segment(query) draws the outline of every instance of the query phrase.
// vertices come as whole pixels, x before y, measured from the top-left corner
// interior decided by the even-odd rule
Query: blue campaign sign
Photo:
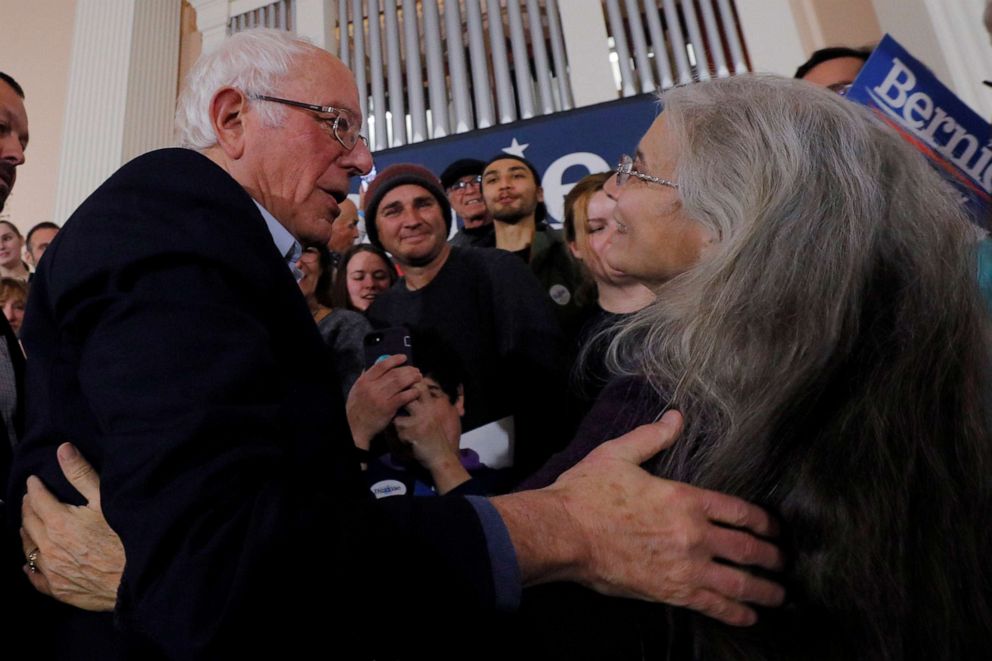
[[[622,153],[633,153],[639,141],[657,115],[660,108],[653,94],[629,98],[489,128],[378,152],[374,156],[376,170],[381,171],[390,164],[411,162],[423,165],[438,175],[452,162],[461,158],[476,158],[485,161],[501,153],[515,154],[531,161],[542,175],[542,186],[550,220],[556,224],[560,222],[564,197],[574,184],[587,174],[614,169]]]
[[[848,98],[865,105],[930,159],[931,163],[958,189],[977,222],[986,228],[992,226],[992,131],[989,123],[963,102],[934,76],[930,70],[912,56],[890,35],[886,35],[874,51],[848,92]]]

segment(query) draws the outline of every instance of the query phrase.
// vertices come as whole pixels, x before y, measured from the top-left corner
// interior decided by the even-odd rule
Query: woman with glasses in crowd
[[[653,288],[657,301],[620,323],[606,360],[618,378],[604,390],[573,444],[524,487],[546,484],[599,443],[674,408],[686,418],[682,437],[648,464],[658,475],[751,500],[777,515],[789,564],[779,579],[787,588],[787,605],[760,613],[756,627],[737,629],[691,612],[550,589],[530,593],[530,636],[549,651],[544,658],[803,659],[983,659],[992,647],[990,499],[992,460],[990,321],[978,294],[974,272],[977,235],[950,188],[915,150],[861,107],[803,82],[761,76],[742,76],[672,89],[661,97],[665,109],[607,185],[618,230],[604,256],[607,263]]]

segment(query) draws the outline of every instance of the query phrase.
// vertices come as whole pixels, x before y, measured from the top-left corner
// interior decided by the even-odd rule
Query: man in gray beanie
[[[378,174],[366,190],[365,199],[365,209],[366,231],[370,243],[391,252],[391,248],[387,248],[380,242],[376,219],[378,211],[384,197],[395,188],[408,185],[420,187],[437,202],[445,230],[444,238],[450,233],[451,219],[451,208],[440,182],[436,176],[425,167],[410,163],[400,163],[388,167]]]
[[[377,298],[367,313],[374,327],[403,326],[435,334],[456,354],[469,371],[464,384],[466,406],[463,439],[478,439],[494,462],[489,468],[506,469],[507,484],[537,467],[572,436],[573,425],[564,422],[567,369],[564,342],[549,300],[526,265],[509,252],[456,247],[446,242],[451,220],[450,207],[439,180],[422,166],[398,163],[383,170],[367,189],[365,215],[368,240],[389,252],[402,268],[405,277]],[[364,446],[400,408],[386,405],[396,393],[382,394],[388,373],[377,384],[369,377],[359,379],[349,399],[349,419],[356,442]],[[375,416],[361,409],[380,408]]]

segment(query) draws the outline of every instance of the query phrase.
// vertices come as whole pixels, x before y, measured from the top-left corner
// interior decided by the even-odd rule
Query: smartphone
[[[367,333],[363,340],[365,364],[366,369],[392,355],[400,354],[407,355],[406,365],[414,365],[414,359],[412,341],[410,330],[403,326],[397,326]]]

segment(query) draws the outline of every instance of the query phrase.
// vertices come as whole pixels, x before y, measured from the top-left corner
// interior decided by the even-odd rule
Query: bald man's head
[[[359,234],[357,227],[358,221],[358,211],[356,206],[350,199],[346,199],[339,205],[340,213],[333,223],[330,238],[327,245],[332,252],[341,254],[353,245]]]

